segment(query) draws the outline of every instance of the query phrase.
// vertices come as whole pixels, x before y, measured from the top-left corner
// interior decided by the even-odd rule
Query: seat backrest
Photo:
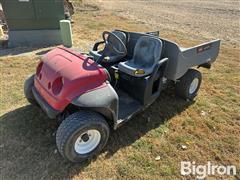
[[[159,39],[155,37],[149,36],[143,36],[139,38],[134,49],[133,60],[132,60],[134,64],[138,67],[148,68],[149,67],[155,66],[160,59],[161,57],[162,45],[162,41]]]

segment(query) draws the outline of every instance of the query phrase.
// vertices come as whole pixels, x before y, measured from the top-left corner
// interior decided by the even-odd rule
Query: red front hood
[[[69,49],[62,47],[58,47],[45,55],[42,59],[43,65],[40,72],[35,78],[35,86],[38,91],[41,95],[54,109],[58,110],[62,110],[76,97],[86,92],[105,86],[108,76],[106,72],[103,67],[98,66],[94,61],[79,53],[73,51]],[[63,81],[63,87],[59,94],[55,95],[52,91],[52,84],[58,77],[62,77]]]

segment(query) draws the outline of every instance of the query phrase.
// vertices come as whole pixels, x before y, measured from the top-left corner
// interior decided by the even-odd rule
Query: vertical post
[[[72,34],[71,23],[69,20],[61,20],[60,23],[60,28],[61,32],[62,42],[65,47],[72,47],[73,42],[72,38]]]

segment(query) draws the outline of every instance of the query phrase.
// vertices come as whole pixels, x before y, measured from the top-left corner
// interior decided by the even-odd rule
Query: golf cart
[[[57,147],[61,155],[68,160],[75,162],[79,162],[91,157],[102,150],[108,140],[110,128],[115,130],[125,122],[131,119],[134,115],[143,110],[154,102],[159,96],[161,91],[168,82],[174,82],[176,90],[176,94],[182,98],[191,100],[196,96],[202,81],[202,77],[200,72],[192,67],[199,67],[210,68],[212,63],[216,60],[219,52],[220,40],[216,40],[190,48],[181,48],[175,43],[165,39],[159,38],[159,32],[142,33],[130,32],[116,30],[112,32],[103,32],[103,41],[97,42],[89,53],[81,53],[61,46],[56,48],[44,55],[37,67],[35,74],[30,77],[25,81],[24,90],[26,98],[31,104],[35,104],[45,111],[49,118],[54,119],[59,119],[61,123],[57,131],[56,138]],[[104,48],[100,49],[100,44],[104,45]]]

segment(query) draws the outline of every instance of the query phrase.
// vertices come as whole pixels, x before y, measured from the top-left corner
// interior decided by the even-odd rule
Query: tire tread
[[[56,136],[56,141],[57,147],[60,153],[64,158],[68,159],[65,154],[64,151],[66,143],[73,132],[75,132],[79,127],[83,126],[87,123],[92,122],[99,122],[99,121],[105,125],[109,128],[109,127],[103,116],[95,112],[89,111],[79,111],[67,117],[60,125],[57,131]]]
[[[185,99],[193,100],[196,96],[201,84],[202,78],[201,72],[195,69],[190,69],[178,80],[180,81],[176,83],[176,94],[180,97],[184,98]],[[199,85],[197,89],[194,93],[190,95],[188,91],[189,89],[189,87],[192,81],[196,76],[199,80]]]

